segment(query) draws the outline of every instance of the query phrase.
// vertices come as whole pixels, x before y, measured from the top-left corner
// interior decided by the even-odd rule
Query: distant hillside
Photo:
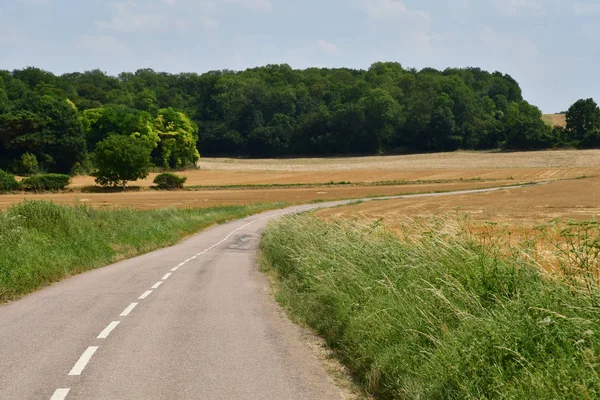
[[[547,124],[554,127],[555,126],[566,127],[566,119],[565,114],[544,114],[542,117],[543,121]]]

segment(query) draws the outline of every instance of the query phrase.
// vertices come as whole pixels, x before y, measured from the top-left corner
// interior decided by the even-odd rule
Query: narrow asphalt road
[[[171,247],[82,274],[0,307],[0,399],[105,400],[153,399],[340,399],[342,395],[307,344],[303,331],[289,321],[269,295],[267,281],[257,269],[255,259],[261,231],[269,221],[284,214],[344,204],[349,202],[331,202],[272,211],[212,228]],[[496,189],[439,194],[417,195],[422,197],[492,191]]]

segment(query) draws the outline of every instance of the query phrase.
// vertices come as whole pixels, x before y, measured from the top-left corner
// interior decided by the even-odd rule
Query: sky
[[[600,102],[600,81],[597,67],[600,61],[600,0],[232,0],[140,0],[118,1],[94,0],[8,0],[0,2],[0,69],[12,70],[32,65],[58,74],[96,69],[112,74],[146,68],[174,73],[183,72],[204,72],[221,69],[238,70],[274,63],[287,63],[294,68],[321,67],[345,67],[366,69],[376,61],[395,61],[408,68],[480,67],[487,70],[508,73],[520,83],[525,99],[548,113],[565,111],[576,99],[594,97]]]

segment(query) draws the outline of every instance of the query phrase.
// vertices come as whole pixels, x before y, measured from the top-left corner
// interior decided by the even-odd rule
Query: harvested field
[[[177,173],[188,177],[187,186],[318,184],[333,182],[371,183],[385,181],[450,180],[467,179],[533,181],[572,178],[585,175],[600,175],[600,150],[588,150],[584,151],[546,151],[522,153],[462,152],[393,156],[340,158],[264,159],[260,160],[205,158],[199,162],[199,170],[191,170]],[[71,187],[75,188],[94,185],[94,177],[74,177]],[[156,174],[151,174],[148,179],[139,181],[134,184],[144,187],[150,187]]]
[[[382,170],[413,171],[444,170],[477,170],[531,168],[550,169],[600,167],[600,150],[559,150],[555,151],[521,152],[478,152],[462,151],[447,153],[439,153],[393,156],[383,156],[327,158],[275,159],[262,159],[258,160],[248,159],[205,158],[201,159],[198,165],[202,170],[225,171],[275,171],[284,172],[333,171],[378,171]]]
[[[566,127],[566,118],[565,114],[544,114],[542,117],[543,121],[547,124],[554,127],[554,126],[565,127]]]
[[[485,193],[406,199],[374,201],[354,205],[316,211],[317,216],[327,219],[357,218],[381,222],[398,233],[403,239],[418,237],[433,230],[452,232],[451,236],[466,232],[475,236],[484,247],[493,244],[507,255],[515,251],[524,252],[542,269],[552,274],[571,275],[577,279],[587,273],[574,266],[581,262],[564,256],[574,249],[589,248],[581,253],[590,257],[589,262],[595,272],[600,268],[599,260],[593,256],[595,247],[589,244],[600,240],[600,230],[597,224],[583,222],[579,225],[568,222],[597,220],[600,215],[600,177],[558,182],[521,188]]]
[[[423,217],[457,211],[470,214],[472,219],[479,221],[486,221],[533,224],[547,221],[554,218],[568,218],[583,220],[594,218],[600,215],[600,177],[558,182],[515,189],[509,189],[496,192],[423,198],[391,200],[368,202],[356,205],[318,211],[318,215],[326,217],[335,216],[346,216],[359,214],[374,219],[383,218],[393,220],[399,217]]]
[[[140,209],[156,209],[169,207],[184,208],[202,208],[217,205],[236,205],[260,203],[286,202],[299,204],[319,200],[325,201],[329,200],[359,198],[382,195],[394,195],[419,192],[448,191],[514,185],[515,181],[474,182],[470,181],[441,184],[431,184],[388,186],[339,186],[315,188],[290,188],[215,190],[183,191],[168,192],[148,190],[113,193],[69,193],[47,194],[14,194],[0,196],[0,209],[5,209],[11,205],[26,200],[49,200],[61,204],[85,204],[95,207],[132,207]]]
[[[46,194],[21,194],[0,196],[0,209],[25,199],[46,199],[65,204],[84,203],[95,207],[124,206],[151,209],[173,206],[179,208],[285,201],[293,203],[384,195],[467,189],[511,185],[522,183],[571,179],[583,176],[600,176],[600,150],[582,151],[549,151],[521,153],[460,152],[401,156],[339,158],[250,160],[232,159],[203,159],[198,170],[183,171],[177,174],[188,177],[187,187],[205,187],[196,191],[162,192],[148,190],[156,174],[151,174],[148,179],[130,183],[142,190],[119,193],[87,193],[83,188],[94,185],[94,178],[87,176],[73,177],[72,193]],[[322,186],[332,182],[345,184]]]
[[[324,184],[330,182],[348,182],[366,184],[388,181],[444,181],[465,179],[534,181],[574,178],[585,175],[600,175],[600,167],[581,167],[577,168],[533,168],[456,170],[448,169],[418,170],[379,170],[315,171],[311,172],[303,171],[296,172],[280,171],[213,171],[193,170],[176,173],[189,178],[185,186],[209,186],[248,185]],[[79,176],[74,178],[70,187],[77,188],[94,185],[94,177]],[[148,178],[131,184],[137,186],[148,187],[152,185],[155,173]]]

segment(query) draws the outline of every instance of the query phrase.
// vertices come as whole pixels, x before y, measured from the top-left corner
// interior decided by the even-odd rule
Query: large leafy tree
[[[525,101],[517,103],[510,103],[504,117],[504,121],[506,126],[506,138],[503,146],[509,149],[519,149],[523,150],[532,149],[539,149],[549,147],[551,140],[551,128],[546,125],[542,120],[542,115],[539,109]]]
[[[156,151],[163,166],[167,168],[177,168],[194,164],[201,158],[196,146],[198,139],[198,127],[184,113],[176,111],[172,108],[166,108],[158,111],[158,114],[154,122],[154,128],[157,134],[160,139],[160,143]]]
[[[3,148],[11,154],[16,160],[26,153],[33,153],[41,163],[42,169],[51,170],[63,173],[69,173],[75,164],[84,160],[86,156],[86,146],[84,132],[75,106],[67,100],[45,95],[40,97],[32,96],[27,108],[16,112],[5,113],[0,116],[0,138]]]
[[[588,145],[596,145],[597,139],[600,129],[600,109],[594,100],[590,98],[579,100],[572,105],[566,113],[567,129],[572,140],[583,142]]]
[[[82,114],[82,120],[86,135],[89,150],[93,152],[97,143],[112,135],[128,135],[135,134],[147,141],[151,146],[156,147],[160,139],[154,128],[154,122],[151,114],[147,112],[129,108],[122,105],[110,106],[85,110]]]
[[[96,177],[96,182],[103,186],[120,186],[125,189],[127,182],[145,178],[148,176],[151,164],[150,155],[153,149],[148,142],[136,136],[112,135],[97,144],[94,159],[96,170],[92,175]]]

